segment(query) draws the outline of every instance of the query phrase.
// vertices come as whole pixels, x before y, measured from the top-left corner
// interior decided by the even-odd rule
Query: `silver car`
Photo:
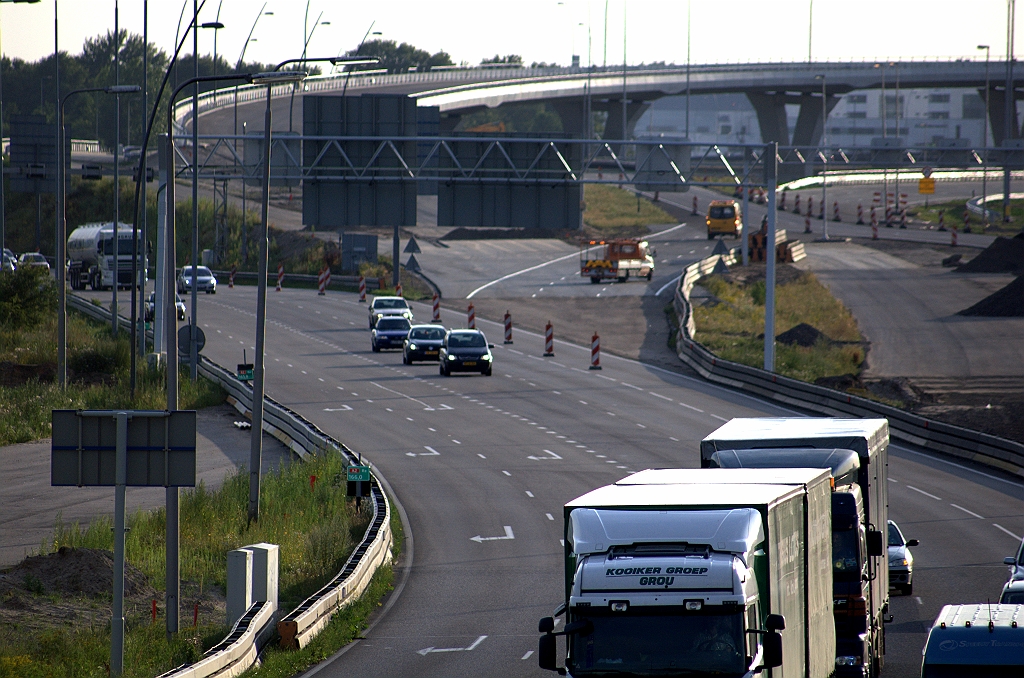
[[[216,294],[217,281],[211,270],[205,266],[201,266],[195,267],[195,274],[192,266],[186,266],[182,268],[177,280],[177,291],[180,295],[191,291],[193,282],[195,279],[196,290],[212,294]]]
[[[44,255],[38,252],[21,254],[18,261],[18,268],[29,267],[36,267],[45,269],[48,273],[50,267]]]
[[[909,548],[919,545],[918,539],[906,539],[895,522],[888,520],[888,527],[889,586],[905,595],[911,595],[913,591],[913,564],[914,560]]]
[[[1024,580],[1024,540],[1018,548],[1016,556],[1009,556],[1005,557],[1003,563],[1010,567],[1009,578],[1009,582],[1012,582]]]
[[[413,316],[412,311],[403,297],[391,296],[379,296],[374,297],[368,308],[369,320],[369,328],[373,329],[381,317],[395,316],[404,318],[411,321]]]

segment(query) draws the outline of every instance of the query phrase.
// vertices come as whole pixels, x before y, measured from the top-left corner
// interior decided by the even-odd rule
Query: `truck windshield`
[[[741,675],[747,670],[743,629],[743,616],[740,610],[729,614],[681,612],[678,608],[665,608],[655,611],[645,610],[642,614],[626,613],[593,614],[587,617],[593,624],[593,634],[573,636],[570,674],[577,676],[596,676],[608,673],[642,675],[661,675],[696,672]]]
[[[127,238],[123,237],[119,238],[118,249],[119,256],[128,256],[130,259],[132,252],[132,240],[129,234]],[[106,238],[102,240],[103,255],[113,256],[114,242],[112,238]],[[142,249],[141,244],[141,236],[140,239],[140,250]]]
[[[735,209],[731,206],[712,206],[709,211],[709,217],[713,219],[729,219],[735,217]]]
[[[860,575],[859,530],[856,528],[848,530],[832,531],[832,548],[833,574],[836,579],[842,581],[859,581]]]

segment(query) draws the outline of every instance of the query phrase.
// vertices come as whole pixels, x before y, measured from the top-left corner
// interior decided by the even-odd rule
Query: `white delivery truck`
[[[833,499],[833,598],[837,633],[836,678],[857,678],[878,676],[884,664],[885,646],[885,623],[893,618],[889,615],[889,575],[887,553],[882,539],[888,523],[887,451],[889,439],[887,419],[794,418],[736,418],[724,424],[701,442],[701,467],[751,468],[792,467],[832,468],[835,488]]]
[[[114,230],[112,222],[83,225],[73,230],[68,239],[67,254],[69,260],[68,277],[71,287],[77,290],[85,289],[86,284],[95,290],[113,288],[115,276],[114,251]],[[119,287],[130,287],[132,283],[132,240],[133,228],[131,224],[119,223],[117,231],[118,249],[117,283]],[[138,249],[140,266],[145,271],[146,252],[144,234],[140,229]]]
[[[540,621],[539,666],[576,676],[670,675],[793,678],[824,678],[834,673],[835,637],[831,606],[830,474],[824,469],[782,469],[768,472],[740,469],[646,471],[577,498],[565,505],[565,600],[554,616],[566,615],[564,630],[556,632],[552,616]],[[557,666],[557,636],[566,636],[565,668]],[[758,476],[777,484],[755,482]]]

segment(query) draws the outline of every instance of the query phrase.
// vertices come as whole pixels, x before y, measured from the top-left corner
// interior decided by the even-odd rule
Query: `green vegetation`
[[[379,58],[379,63],[354,66],[354,70],[387,69],[389,73],[403,73],[415,68],[419,72],[429,70],[435,66],[453,65],[449,54],[443,51],[438,51],[432,55],[426,51],[404,42],[400,44],[393,40],[375,39],[363,42],[356,48],[346,52],[344,56],[355,57],[375,57]]]
[[[586,184],[584,188],[584,201],[586,206],[583,217],[585,226],[593,230],[594,234],[603,237],[641,235],[646,233],[648,225],[674,223],[674,218],[646,198],[637,196],[632,192],[606,184]]]
[[[918,206],[908,210],[908,216],[928,224],[933,228],[937,228],[940,213],[942,214],[945,227],[950,230],[955,227],[960,233],[964,232],[964,217],[966,208],[964,199],[931,204],[927,207]],[[969,225],[974,233],[983,232],[987,234],[1011,237],[1020,233],[1024,224],[1024,200],[1011,200],[1010,209],[1011,223],[1005,224],[997,217],[1002,209],[1002,202],[988,202],[988,209],[996,212],[989,227],[982,229],[982,218],[976,214],[969,214]]]
[[[850,313],[812,274],[804,273],[792,281],[777,285],[776,300],[776,331],[780,334],[801,323],[807,323],[822,332],[829,340],[819,339],[814,346],[806,348],[776,343],[776,368],[778,373],[812,383],[820,377],[859,373],[865,357],[855,319]],[[699,283],[715,296],[713,303],[693,307],[696,329],[696,339],[717,355],[725,359],[755,367],[763,367],[763,344],[764,320],[764,280],[742,283],[732,282],[717,274],[703,278]]]
[[[139,367],[135,399],[131,398],[129,387],[130,351],[128,334],[122,331],[114,341],[108,325],[69,312],[67,324],[69,387],[63,391],[55,382],[57,333],[55,291],[52,281],[37,269],[23,269],[13,274],[0,275],[0,382],[13,385],[0,385],[0,445],[31,441],[50,436],[51,409],[110,408],[163,409],[165,402],[163,374]],[[225,393],[218,386],[203,379],[193,383],[186,379],[181,382],[179,397],[183,409],[201,408],[223,402]]]
[[[289,610],[325,584],[339,570],[367,527],[370,514],[357,512],[353,502],[345,497],[344,458],[336,450],[325,450],[308,462],[284,464],[278,471],[264,476],[261,491],[261,514],[258,522],[247,522],[248,472],[244,467],[228,478],[219,490],[210,492],[203,485],[183,492],[181,503],[181,572],[183,591],[226,590],[226,552],[250,543],[268,542],[280,545],[280,604]],[[0,630],[0,676],[8,675],[2,667],[9,664],[11,676],[102,676],[109,651],[109,632],[105,626],[59,626],[34,635],[19,633],[14,629]],[[128,606],[136,612],[129,618],[125,660],[126,676],[152,676],[186,661],[193,661],[226,634],[221,609],[204,604],[200,593],[199,627],[183,631],[175,641],[167,643],[160,620],[152,626],[147,607]],[[150,586],[163,588],[165,515],[164,509],[137,512],[130,517],[126,546],[126,560],[146,574]],[[92,521],[87,528],[57,523],[53,538],[42,545],[42,553],[51,553],[62,547],[112,549],[112,522],[105,516]],[[376,598],[359,602],[346,617],[349,628],[358,628],[365,617],[358,613],[375,607]],[[387,573],[381,573],[374,592],[379,596],[389,584]]]

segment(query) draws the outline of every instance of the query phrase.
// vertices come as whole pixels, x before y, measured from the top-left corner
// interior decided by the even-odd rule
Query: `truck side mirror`
[[[866,544],[869,557],[870,556],[882,556],[885,552],[884,542],[882,532],[877,530],[868,530],[866,533]]]
[[[783,662],[783,649],[782,638],[780,634],[776,632],[771,632],[764,635],[762,646],[763,650],[762,661],[763,667],[768,668],[773,668],[781,666]]]
[[[548,633],[540,637],[538,649],[538,663],[540,668],[545,670],[554,671],[561,675],[565,675],[565,669],[556,666],[557,643],[556,636]]]
[[[1012,556],[1008,556],[1003,559],[1004,564],[1012,567],[1016,565],[1016,558]]]
[[[554,628],[554,619],[551,617],[545,617],[540,619],[538,626],[538,631],[541,633],[551,633]]]
[[[907,548],[908,547],[915,547],[919,545],[919,540],[915,539],[908,539],[906,543]]]
[[[780,614],[769,614],[766,620],[766,626],[769,631],[776,632],[785,630],[786,624],[784,616]]]

